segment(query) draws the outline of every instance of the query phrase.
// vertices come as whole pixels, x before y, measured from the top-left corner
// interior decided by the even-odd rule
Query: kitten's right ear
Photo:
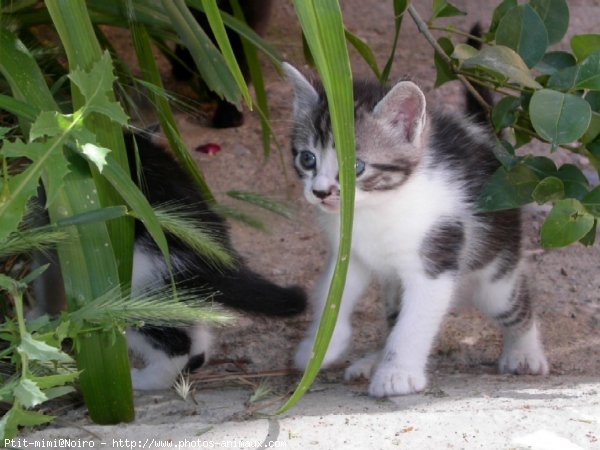
[[[294,117],[300,117],[302,114],[311,109],[318,103],[319,95],[311,83],[294,67],[285,61],[282,65],[284,71],[287,79],[292,83],[294,90]]]

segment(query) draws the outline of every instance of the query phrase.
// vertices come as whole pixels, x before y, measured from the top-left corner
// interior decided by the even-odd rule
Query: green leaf
[[[16,386],[14,391],[15,397],[18,400],[26,407],[30,408],[46,401],[48,398],[40,389],[36,384],[36,383],[26,378],[22,378],[17,386]]]
[[[230,43],[220,13],[216,0],[203,0],[204,10],[214,37],[218,44],[224,59],[248,107],[252,110],[252,101],[243,75],[238,65],[237,60]]]
[[[587,187],[589,186],[588,180],[578,167],[572,164],[564,164],[557,170],[557,176],[563,181],[566,197],[581,199],[588,193]]]
[[[349,30],[345,29],[345,36],[348,42],[354,47],[364,60],[371,69],[377,78],[381,80],[381,73],[378,66],[376,58],[371,48],[362,40],[357,36],[350,32]]]
[[[523,164],[518,164],[510,170],[501,167],[494,173],[485,186],[479,200],[479,208],[484,211],[493,211],[517,208],[532,201],[532,194],[540,180],[530,168]]]
[[[596,236],[596,232],[598,220],[595,220],[593,227],[590,230],[583,238],[579,240],[580,243],[586,246],[592,246],[595,242]]]
[[[472,46],[468,44],[461,43],[456,45],[453,49],[451,56],[453,58],[461,60],[465,60],[471,58],[475,56],[479,53],[479,50]]]
[[[21,282],[1,273],[0,274],[0,289],[3,289],[13,295],[21,291],[23,291],[28,287]]]
[[[82,144],[81,149],[82,153],[86,156],[88,160],[92,162],[98,169],[101,174],[103,169],[106,164],[106,157],[110,151],[109,149],[101,147],[95,144],[91,143],[87,143],[83,145]]]
[[[523,86],[538,89],[542,87],[532,76],[527,66],[515,51],[505,46],[497,45],[495,46],[485,47],[476,55],[464,61],[463,67],[467,68],[472,67],[478,67],[484,70],[488,70],[501,75]]]
[[[431,22],[437,18],[444,17],[448,17],[466,15],[466,13],[458,9],[456,6],[445,0],[433,0],[433,8],[432,15],[429,21]]]
[[[86,224],[92,222],[104,222],[116,219],[125,216],[128,212],[126,206],[114,206],[110,207],[101,208],[81,213],[62,219],[56,221],[56,226],[61,227]]]
[[[76,380],[80,372],[76,371],[60,374],[41,376],[31,376],[30,379],[41,389],[47,389],[58,386],[62,386],[68,383],[71,383]]]
[[[0,109],[7,111],[28,122],[33,122],[35,118],[40,112],[37,108],[25,102],[9,96],[0,93]]]
[[[31,128],[29,135],[29,140],[30,142],[45,136],[54,137],[66,133],[69,129],[74,127],[76,123],[80,121],[82,115],[78,114],[72,114],[64,115],[56,111],[42,111],[37,117]]]
[[[282,202],[261,194],[252,192],[242,191],[228,191],[227,195],[238,200],[250,203],[254,205],[272,212],[288,219],[293,219],[293,214],[292,210],[288,204]]]
[[[505,14],[500,22],[496,31],[496,44],[508,47],[516,51],[522,58],[528,67],[533,67],[543,58],[548,44],[548,35],[544,23],[536,11],[530,6],[526,4],[511,9]]]
[[[491,117],[492,119],[492,123],[496,132],[506,127],[510,127],[516,123],[518,115],[518,110],[520,106],[520,99],[516,97],[506,96],[499,101],[493,108]]]
[[[600,50],[600,34],[581,34],[574,36],[571,40],[571,47],[578,61],[582,61],[583,60],[593,53]]]
[[[582,199],[582,203],[589,213],[597,217],[600,217],[600,186],[598,186],[591,191]]]
[[[3,444],[5,443],[5,439],[11,439],[15,437],[18,430],[18,426],[31,426],[40,425],[49,422],[54,419],[54,416],[50,416],[32,411],[27,411],[20,408],[12,407],[0,420],[0,439]]]
[[[126,125],[128,121],[128,117],[119,103],[110,99],[108,95],[113,93],[113,84],[116,79],[113,73],[113,67],[111,58],[109,52],[105,51],[100,59],[93,64],[92,68],[88,71],[84,71],[78,68],[72,71],[68,76],[74,84],[75,83],[85,98],[86,101],[83,109],[87,115],[88,112],[97,112],[106,116],[112,120],[122,125]]]
[[[567,31],[569,23],[569,9],[566,0],[531,0],[530,5],[538,14],[543,21],[548,35],[548,44],[551,45],[560,42],[565,35]]]
[[[600,92],[596,91],[590,91],[584,97],[586,101],[590,104],[592,111],[596,112],[600,112]]]
[[[553,51],[545,54],[543,58],[535,67],[540,73],[547,75],[552,75],[557,72],[561,70],[575,65],[576,61],[573,55],[569,53],[561,51]]]
[[[548,202],[560,200],[564,197],[564,185],[561,179],[552,176],[543,179],[539,182],[532,194],[532,198],[539,204],[543,204]]]
[[[552,160],[546,157],[540,156],[533,157],[527,157],[523,158],[522,162],[534,172],[538,177],[542,178],[550,176],[555,176],[558,172],[556,165]]]
[[[19,352],[25,353],[30,360],[50,361],[67,362],[71,362],[73,361],[71,357],[57,348],[49,345],[44,342],[34,339],[30,334],[21,335],[21,342],[18,348]]]
[[[59,386],[53,388],[47,389],[43,391],[44,395],[46,395],[47,399],[50,400],[75,392],[76,392],[75,388],[71,386]]]
[[[37,189],[42,166],[32,164],[23,172],[10,178],[4,189],[0,194],[0,215],[2,222],[0,229],[0,242],[6,239],[8,235],[17,230],[18,226],[24,215],[26,210],[27,204],[31,198],[37,194]]]
[[[587,212],[583,205],[577,199],[565,199],[557,202],[553,209],[551,210],[541,228],[541,242],[544,247],[562,247],[573,243],[585,237],[594,225],[595,220],[593,216]]]
[[[567,144],[580,138],[585,132],[591,120],[591,109],[589,104],[583,99],[575,95],[562,93],[547,89],[542,89],[534,93],[530,102],[529,111],[532,124],[535,130],[541,137],[554,145]]]
[[[456,75],[453,70],[446,61],[439,56],[437,52],[434,52],[434,62],[436,69],[436,76],[435,87],[438,87],[449,81],[457,79]],[[451,41],[447,37],[443,37],[438,39],[438,43],[447,55],[452,55],[454,51],[454,47]]]
[[[392,48],[389,56],[381,75],[380,82],[385,84],[389,77],[391,70],[396,51],[401,28],[402,21],[406,10],[408,6],[408,0],[393,0],[394,16],[394,26],[395,24],[394,38],[392,44]]]
[[[582,136],[581,141],[584,143],[592,142],[597,137],[600,135],[600,113],[592,111],[591,121],[584,135]]]
[[[498,26],[503,17],[511,10],[517,6],[517,0],[503,0],[495,9],[493,13],[492,20],[489,32],[494,35]]]
[[[566,91],[571,90],[591,89],[592,90],[600,91],[600,50],[588,56],[584,61],[582,61],[574,66],[568,67],[553,74],[549,80],[547,85],[549,88]]]

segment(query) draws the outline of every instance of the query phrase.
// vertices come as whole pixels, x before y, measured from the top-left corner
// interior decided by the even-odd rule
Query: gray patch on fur
[[[455,220],[439,222],[428,232],[423,242],[420,252],[424,265],[425,271],[428,277],[434,279],[443,273],[449,271],[458,271],[460,265],[459,260],[461,251],[465,242],[464,226],[461,221],[454,219]]]
[[[524,328],[528,327],[533,316],[531,299],[529,287],[523,277],[517,283],[512,294],[512,302],[509,310],[494,317],[497,322],[504,328],[516,328],[514,327]]]

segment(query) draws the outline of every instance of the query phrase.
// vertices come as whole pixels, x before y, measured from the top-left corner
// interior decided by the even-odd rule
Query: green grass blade
[[[220,13],[216,0],[202,0],[204,10],[213,34],[218,44],[225,61],[238,86],[239,89],[248,107],[252,110],[252,101],[244,77],[238,64],[237,60],[230,43]]]
[[[249,203],[279,215],[288,219],[293,219],[293,212],[289,205],[283,202],[274,199],[259,193],[244,191],[228,191],[227,195],[232,198]]]
[[[381,73],[378,66],[375,56],[371,48],[361,39],[346,29],[345,34],[346,38],[350,44],[354,47],[364,60],[371,69],[377,78],[381,80]]]
[[[170,18],[173,27],[190,52],[203,79],[211,90],[224,98],[231,103],[240,108],[240,92],[234,79],[222,55],[218,50],[204,31],[199,25],[185,4],[185,0],[162,0],[163,8]]]
[[[254,86],[255,96],[261,124],[262,139],[263,145],[263,152],[265,159],[269,157],[270,153],[270,147],[271,129],[269,121],[270,116],[266,91],[264,80],[256,47],[245,37],[241,37],[244,54],[247,62],[251,80]],[[242,23],[244,20],[243,12],[239,4],[238,0],[230,0],[234,13],[234,17]]]
[[[27,122],[33,122],[39,113],[40,111],[39,109],[30,104],[7,95],[0,94],[0,109],[4,110],[10,113],[15,115],[21,119]],[[0,65],[1,68],[1,62]]]
[[[206,201],[214,203],[214,197],[198,166],[185,147],[174,116],[167,97],[163,95],[159,95],[157,91],[164,91],[162,81],[158,67],[152,51],[149,34],[143,24],[132,22],[131,27],[133,43],[146,85],[152,85],[156,89],[150,89],[149,94],[158,113],[159,121],[170,145],[184,169],[192,178],[201,191]]]
[[[296,390],[288,400],[276,413],[281,413],[289,409],[305,394],[317,375],[333,332],[345,283],[350,254],[355,186],[355,145],[352,76],[346,44],[342,16],[338,0],[294,0],[296,10],[309,46],[322,80],[328,100],[339,165],[339,174],[341,194],[341,211],[340,242],[336,266],[327,301],[313,347],[313,355]]]
[[[386,83],[388,81],[396,51],[404,12],[405,12],[409,4],[409,0],[394,0],[393,4],[395,20],[395,28],[394,37],[391,50],[390,55],[382,72],[380,79],[381,83]]]

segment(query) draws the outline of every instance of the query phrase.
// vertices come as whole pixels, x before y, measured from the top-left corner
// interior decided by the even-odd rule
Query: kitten
[[[182,205],[187,216],[209,231],[235,259],[232,268],[217,268],[173,235],[166,234],[171,257],[175,282],[182,289],[209,289],[217,293],[213,299],[227,307],[243,311],[271,316],[285,317],[300,313],[305,309],[306,301],[304,292],[298,287],[279,287],[247,268],[231,246],[225,223],[206,203],[196,185],[167,151],[155,142],[149,133],[126,136],[127,151],[133,179],[136,180],[136,146],[141,164],[141,179],[139,184],[152,205],[171,204]],[[143,369],[131,369],[134,389],[161,389],[170,387],[182,370],[192,371],[202,366],[208,359],[212,344],[210,329],[205,325],[200,324],[189,328],[145,326],[126,330],[129,349],[142,358],[146,364]],[[160,251],[148,232],[141,222],[136,222],[132,283],[133,294],[152,288],[170,287],[170,280],[167,267]],[[44,283],[35,287],[41,301],[46,303],[46,310],[51,309],[50,299],[47,295],[51,288],[62,285],[55,272],[53,277],[47,277]]]
[[[207,91],[210,99],[216,101],[216,108],[212,120],[212,126],[216,128],[222,128],[237,127],[243,124],[243,114],[233,105],[206,88],[201,80],[197,80],[202,84],[202,89]],[[266,30],[272,7],[272,0],[244,0],[240,3],[247,25],[260,35]],[[172,72],[174,77],[180,81],[191,81],[197,73],[195,63],[189,51],[183,45],[176,45],[175,50],[175,57],[171,57]],[[239,34],[227,28],[227,34],[235,56],[245,80],[249,80],[249,69]],[[205,14],[197,9],[190,8],[195,19],[212,40],[216,42]],[[218,4],[219,8],[228,14],[233,15],[233,10],[229,0],[219,0]]]
[[[424,94],[413,82],[401,81],[390,89],[376,83],[356,82],[354,88],[356,131],[356,194],[351,254],[346,284],[338,319],[324,362],[324,367],[339,359],[351,343],[351,311],[375,274],[380,279],[388,318],[392,327],[383,349],[352,364],[345,372],[345,379],[370,377],[369,394],[376,397],[403,395],[423,390],[427,383],[426,367],[428,357],[444,316],[462,288],[471,286],[474,304],[501,326],[504,333],[504,349],[498,365],[501,373],[547,374],[549,370],[532,307],[520,246],[520,213],[517,209],[484,214],[477,211],[478,198],[486,181],[499,165],[493,154],[494,139],[490,132],[469,119],[436,112],[427,113]],[[330,245],[329,261],[314,293],[316,315],[295,356],[296,367],[305,367],[308,361],[335,264],[338,245],[340,188],[338,181],[338,167],[326,98],[321,83],[312,84],[292,66],[285,64],[283,68],[295,91],[292,148],[295,167],[304,183],[304,197],[319,209],[321,222]]]

